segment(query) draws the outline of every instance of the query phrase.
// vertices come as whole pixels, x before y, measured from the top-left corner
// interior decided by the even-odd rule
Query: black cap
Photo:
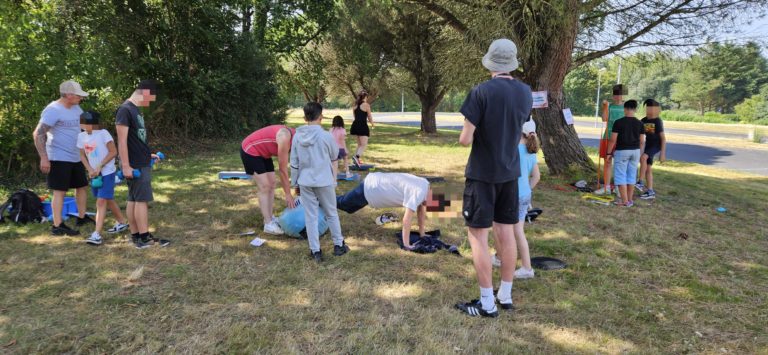
[[[80,124],[96,125],[99,124],[100,116],[101,116],[98,112],[91,110],[83,112],[80,116]]]
[[[155,93],[157,90],[157,85],[154,79],[145,79],[141,80],[137,86],[136,90],[150,90],[151,93]]]
[[[627,109],[631,109],[636,110],[638,106],[638,102],[635,100],[629,100],[624,103],[624,108]]]
[[[643,105],[649,107],[659,107],[661,106],[659,102],[651,98],[644,101]]]
[[[627,95],[628,92],[627,91],[626,87],[622,84],[617,84],[613,86],[612,91],[613,95]]]

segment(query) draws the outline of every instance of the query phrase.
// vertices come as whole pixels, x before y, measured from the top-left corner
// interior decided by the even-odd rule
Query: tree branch
[[[468,27],[462,22],[450,11],[444,7],[437,4],[430,0],[411,0],[411,2],[420,5],[433,13],[447,21],[448,25],[450,26],[459,32],[465,35],[468,31]]]

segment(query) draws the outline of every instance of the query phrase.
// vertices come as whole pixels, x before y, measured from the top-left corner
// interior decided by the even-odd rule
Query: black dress
[[[353,110],[354,118],[350,131],[350,135],[363,136],[370,136],[370,131],[367,122],[368,112],[361,110],[359,106]]]

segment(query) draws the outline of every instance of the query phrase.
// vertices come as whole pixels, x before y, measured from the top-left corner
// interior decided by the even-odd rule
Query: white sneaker
[[[610,188],[606,186],[604,186],[599,189],[594,191],[594,194],[599,195],[601,195],[610,194],[611,192]]]
[[[264,229],[263,230],[264,232],[269,234],[278,235],[284,234],[284,232],[277,222],[273,220],[268,223],[264,225]]]
[[[353,177],[352,173],[348,171],[347,173],[346,171],[346,178],[349,179]]]
[[[491,260],[492,266],[496,267],[500,267],[501,265],[501,261],[497,256],[496,254],[493,254],[491,258]]]
[[[523,267],[522,267],[515,270],[514,277],[516,279],[527,279],[534,278],[535,273],[533,269],[527,269]]]
[[[103,241],[102,238],[99,233],[95,232],[93,232],[90,237],[86,239],[86,243],[93,245],[101,245]]]
[[[107,230],[107,233],[114,234],[114,233],[118,233],[124,231],[129,228],[129,224],[125,224],[117,222],[112,228],[111,228]]]

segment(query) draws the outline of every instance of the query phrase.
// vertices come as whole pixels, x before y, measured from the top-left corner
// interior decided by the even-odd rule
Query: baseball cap
[[[89,96],[88,92],[83,91],[80,84],[77,82],[72,80],[68,80],[61,83],[59,89],[61,94],[74,94],[83,97]]]
[[[80,124],[84,124],[93,125],[99,124],[100,117],[100,113],[97,112],[92,110],[90,110],[83,112],[80,116]]]
[[[524,123],[522,127],[522,131],[524,135],[527,135],[531,133],[535,133],[536,129],[536,125],[532,118],[530,119]]]

